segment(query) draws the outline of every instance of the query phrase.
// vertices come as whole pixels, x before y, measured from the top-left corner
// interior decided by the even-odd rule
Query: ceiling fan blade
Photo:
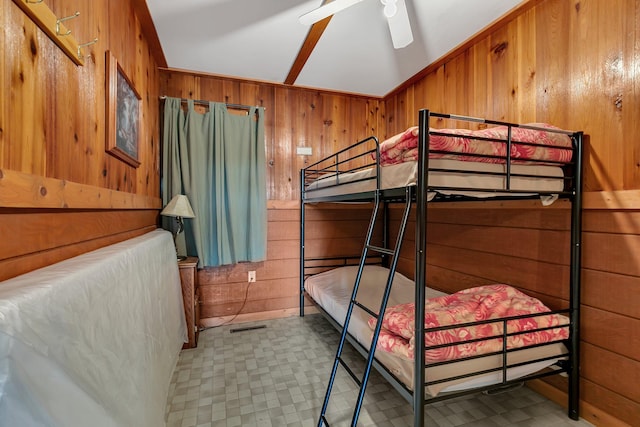
[[[364,0],[333,0],[333,1],[326,3],[319,7],[299,17],[299,23],[306,25],[310,25],[315,23],[353,5]]]
[[[393,44],[394,48],[397,49],[403,48],[413,42],[413,37],[411,27],[405,2],[405,0],[397,0],[396,4],[397,8],[397,12],[392,16],[387,18]]]

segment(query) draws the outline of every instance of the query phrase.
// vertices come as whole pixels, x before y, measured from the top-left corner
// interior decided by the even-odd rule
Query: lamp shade
[[[161,215],[175,217],[190,218],[194,218],[195,216],[188,199],[185,195],[175,195],[171,200],[165,207],[161,212]]]

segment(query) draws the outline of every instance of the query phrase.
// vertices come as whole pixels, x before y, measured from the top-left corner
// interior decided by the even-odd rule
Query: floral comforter
[[[453,294],[426,300],[425,328],[460,324],[530,314],[550,312],[551,311],[538,300],[504,284],[498,284],[471,288]],[[493,322],[472,326],[465,326],[425,333],[426,349],[426,362],[453,360],[469,356],[484,354],[503,350],[503,338],[489,338],[503,334],[503,322]],[[413,303],[395,305],[386,310],[378,342],[377,348],[413,360],[415,335],[414,325],[415,307]],[[507,337],[507,348],[509,349],[568,339],[568,333],[568,318],[554,314],[507,321],[507,333],[534,331]],[[371,317],[368,322],[370,328],[375,330],[376,318]],[[559,327],[535,332],[536,329],[555,326]],[[454,344],[446,347],[428,348],[442,344]],[[482,338],[490,339],[468,342],[468,341]]]
[[[458,154],[430,153],[430,158],[448,158],[456,160],[490,163],[503,163],[506,156],[506,142],[508,135],[508,128],[504,126],[498,126],[479,130],[457,129],[430,129],[430,131],[448,134],[444,135],[431,134],[429,140],[429,150],[444,151]],[[525,163],[533,161],[547,161],[567,163],[571,160],[573,152],[571,138],[565,134],[525,128],[512,127],[512,134],[511,157],[514,163]],[[391,165],[408,161],[416,161],[418,157],[418,127],[411,127],[404,132],[396,135],[384,141],[380,146],[380,161],[382,166]],[[551,129],[559,129],[547,124],[534,123],[529,126]],[[478,157],[473,155],[499,156],[503,158],[485,157]],[[489,141],[476,138],[489,138],[501,141]],[[472,154],[467,156],[463,154]]]

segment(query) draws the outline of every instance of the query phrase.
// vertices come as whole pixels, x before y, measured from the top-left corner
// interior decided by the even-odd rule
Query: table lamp
[[[177,246],[176,241],[177,235],[181,233],[184,229],[183,218],[194,218],[195,216],[188,199],[185,195],[180,194],[173,197],[169,203],[165,207],[160,214],[166,216],[175,217],[178,224],[178,227],[176,231],[173,235],[174,240],[174,244],[176,247],[176,255],[177,253]],[[177,255],[178,260],[183,260],[187,258],[186,256],[181,256]]]

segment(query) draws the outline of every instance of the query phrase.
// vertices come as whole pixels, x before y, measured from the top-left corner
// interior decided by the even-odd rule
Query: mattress
[[[310,277],[305,281],[305,289],[315,302],[337,322],[343,326],[358,267],[350,266],[327,271]],[[507,380],[516,379],[539,371],[555,363],[568,352],[561,342],[548,345],[510,352],[507,357],[507,364],[511,365],[542,358],[549,359],[507,369]],[[502,355],[493,355],[471,360],[463,361],[427,368],[425,377],[428,382],[442,380],[487,369],[502,367]],[[378,311],[388,275],[388,269],[378,266],[366,266],[363,272],[357,300],[374,311]],[[502,382],[502,371],[468,377],[427,386],[426,391],[432,396],[445,392],[456,391],[496,384]],[[413,371],[414,361],[378,349],[374,357],[408,388],[413,390]],[[352,337],[368,350],[370,346],[372,332],[367,323],[370,316],[360,308],[354,308],[348,330]],[[387,307],[414,301],[414,282],[399,273],[396,273]],[[427,287],[425,297],[430,298],[446,295],[439,291]]]
[[[480,198],[488,198],[506,195],[513,196],[531,196],[541,192],[549,193],[562,192],[564,188],[563,169],[557,166],[511,164],[510,190],[517,190],[523,193],[511,193],[499,192],[507,189],[505,176],[497,174],[506,174],[506,165],[500,164],[462,161],[449,159],[429,159],[429,171],[428,184],[430,188],[437,188],[437,192],[444,195],[459,195]],[[370,191],[376,190],[376,168],[369,168],[357,172],[340,174],[328,174],[309,184],[305,189],[307,198],[324,197]],[[380,168],[380,189],[389,189],[417,185],[417,161],[410,161]],[[555,198],[544,198],[544,202],[552,202]],[[436,192],[430,192],[430,198],[434,197]],[[473,191],[474,189],[491,191]]]
[[[573,156],[573,144],[569,132],[545,123],[531,123],[522,125],[514,126],[499,125],[476,130],[462,128],[444,129],[429,128],[429,158],[449,158],[466,161],[490,163],[504,163],[508,151],[513,163],[538,164],[545,162],[555,164],[560,163],[565,164],[570,162]],[[384,166],[418,159],[420,126],[414,126],[380,143],[380,164]],[[509,139],[511,143],[508,150]]]
[[[183,343],[187,341],[180,281],[172,235],[165,230],[156,230],[135,238],[81,255],[0,283],[0,425],[28,427],[105,427],[128,426],[151,427],[164,426],[166,400],[172,374]]]

